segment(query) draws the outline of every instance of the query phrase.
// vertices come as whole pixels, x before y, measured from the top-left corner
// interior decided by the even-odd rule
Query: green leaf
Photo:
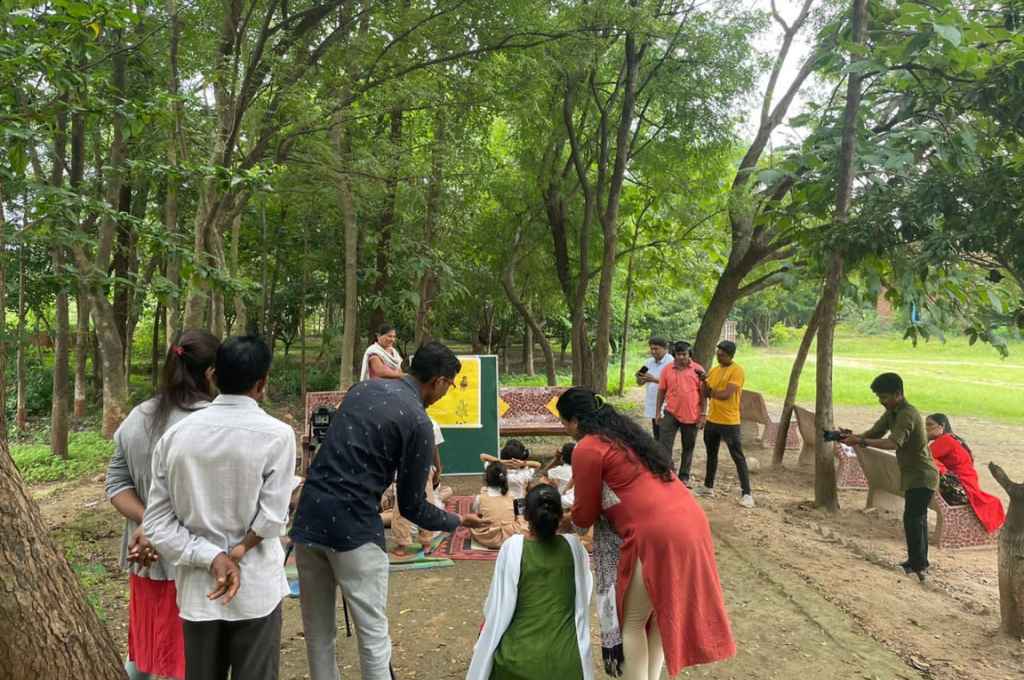
[[[933,24],[933,29],[935,33],[955,47],[959,47],[962,41],[962,36],[960,31],[956,27],[948,25],[935,23],[937,24]]]
[[[998,314],[1002,315],[1004,312],[1004,307],[1002,301],[994,289],[987,289],[987,295],[992,307],[996,312]]]

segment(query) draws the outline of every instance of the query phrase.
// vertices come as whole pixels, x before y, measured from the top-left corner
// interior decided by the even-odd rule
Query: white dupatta
[[[379,344],[375,342],[367,348],[363,355],[360,376],[360,382],[369,379],[369,361],[371,356],[375,356],[381,359],[386,367],[396,370],[401,370],[402,358],[396,347],[392,347],[389,352]]]
[[[523,535],[516,535],[506,540],[499,552],[489,592],[484,607],[485,623],[475,646],[472,660],[465,680],[490,680],[494,655],[504,634],[511,622],[516,608],[524,539]],[[576,591],[575,610],[575,627],[584,680],[594,680],[590,635],[589,607],[593,584],[587,552],[576,535],[558,535],[570,545],[573,554]]]

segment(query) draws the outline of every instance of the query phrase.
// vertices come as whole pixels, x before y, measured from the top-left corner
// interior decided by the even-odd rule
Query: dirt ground
[[[957,680],[1019,679],[1024,662],[1024,644],[1000,636],[995,548],[961,551],[931,549],[932,573],[926,585],[904,576],[895,566],[905,557],[899,517],[885,512],[864,513],[865,491],[841,491],[841,511],[833,516],[811,508],[812,475],[809,469],[770,469],[765,464],[753,479],[757,508],[745,511],[736,504],[737,485],[728,456],[723,456],[717,498],[702,501],[713,528],[725,597],[740,651],[728,662],[683,671],[682,678],[777,678],[820,677],[842,679],[931,678]],[[458,562],[451,568],[391,574],[389,611],[397,677],[443,679],[464,677],[481,619],[481,611],[494,563]],[[121,647],[126,647],[126,580],[116,567],[121,525],[104,496],[101,477],[72,485],[34,489],[45,515],[83,579],[91,599]],[[984,465],[997,459],[1014,479],[1024,478],[1024,451],[1016,427],[962,417],[955,425],[974,447],[983,487],[1003,497]],[[282,679],[289,680],[308,678],[298,601],[286,599],[282,651]],[[359,677],[355,638],[345,638],[339,610],[339,659],[343,677]],[[839,408],[838,422],[856,428],[869,425],[878,413],[870,408]],[[461,494],[473,493],[480,485],[476,477],[445,478]],[[698,480],[703,470],[704,450],[699,444],[694,469]],[[749,452],[767,463],[765,453]]]

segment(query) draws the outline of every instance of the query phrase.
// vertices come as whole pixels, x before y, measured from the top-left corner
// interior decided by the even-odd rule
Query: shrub
[[[26,482],[33,483],[57,481],[71,479],[104,470],[114,450],[114,443],[97,432],[91,431],[71,432],[69,440],[69,457],[65,460],[55,457],[51,451],[48,431],[42,431],[35,441],[23,444],[12,443],[10,448],[13,459]]]
[[[783,345],[799,341],[803,336],[806,331],[806,327],[791,327],[786,325],[782,322],[777,322],[772,326],[771,333],[771,340],[774,345]]]

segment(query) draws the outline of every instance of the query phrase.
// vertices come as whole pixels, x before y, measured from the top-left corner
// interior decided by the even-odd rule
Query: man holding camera
[[[928,565],[928,543],[927,510],[939,482],[939,475],[928,447],[928,441],[922,415],[905,400],[903,381],[897,373],[883,373],[874,379],[870,387],[886,410],[873,426],[861,434],[842,433],[839,440],[850,446],[859,445],[895,451],[905,502],[903,520],[909,560],[900,564],[906,574],[915,573],[921,581],[925,581]]]
[[[691,349],[689,343],[681,341],[674,343],[672,348],[674,361],[671,366],[662,371],[657,396],[656,422],[660,430],[660,443],[671,455],[677,430],[681,433],[682,453],[678,476],[686,486],[690,486],[690,474],[698,429],[702,429],[705,424],[707,401],[702,388],[702,381],[705,376],[703,367],[691,359]]]
[[[658,441],[660,432],[658,421],[661,415],[661,411],[657,406],[659,383],[662,371],[673,362],[668,353],[668,342],[663,338],[654,335],[649,341],[649,349],[652,357],[646,361],[636,374],[637,384],[645,388],[644,401],[644,415],[651,420],[653,436]]]
[[[741,489],[740,505],[746,508],[753,508],[755,504],[752,496],[748,465],[742,449],[740,433],[741,428],[740,405],[741,392],[745,381],[745,374],[741,366],[733,361],[737,347],[733,341],[724,340],[718,343],[716,350],[717,365],[708,372],[703,382],[703,390],[710,403],[709,412],[704,432],[704,439],[707,456],[707,470],[703,486],[694,489],[694,494],[705,497],[713,497],[720,443],[724,440],[736,467]]]

